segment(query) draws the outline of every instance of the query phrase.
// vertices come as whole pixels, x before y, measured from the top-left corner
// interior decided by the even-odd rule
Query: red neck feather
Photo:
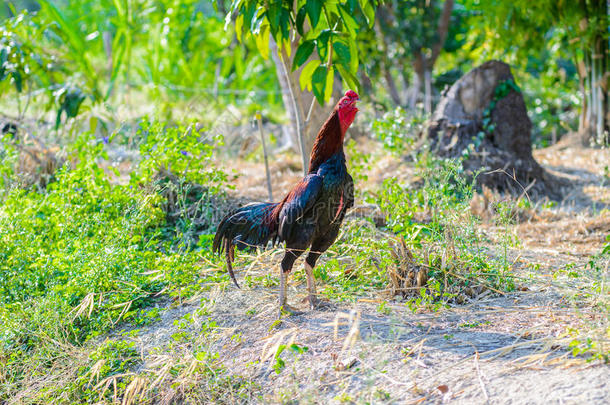
[[[343,146],[343,141],[345,133],[342,127],[337,109],[334,109],[330,116],[322,126],[314,142],[310,157],[309,172],[310,173],[316,172],[321,164],[338,152],[342,150]]]

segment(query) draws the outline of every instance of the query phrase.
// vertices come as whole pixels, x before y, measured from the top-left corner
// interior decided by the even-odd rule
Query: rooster
[[[317,135],[310,156],[309,170],[306,176],[297,183],[280,203],[252,203],[227,214],[219,224],[213,243],[213,252],[226,253],[227,269],[234,283],[239,287],[232,269],[235,248],[242,249],[267,246],[268,242],[285,242],[285,251],[280,268],[279,310],[281,316],[283,312],[293,315],[302,313],[287,304],[286,286],[287,276],[291,272],[295,260],[309,248],[309,252],[305,260],[305,270],[307,278],[308,299],[311,309],[326,307],[330,305],[317,298],[313,270],[318,259],[336,240],[347,209],[354,205],[353,178],[348,174],[343,147],[344,138],[347,130],[354,120],[358,110],[355,103],[360,99],[355,91],[349,90],[339,101]]]

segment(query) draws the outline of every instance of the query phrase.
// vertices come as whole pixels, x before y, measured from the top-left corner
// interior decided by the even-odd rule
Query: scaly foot
[[[282,318],[282,315],[293,316],[297,316],[303,314],[303,311],[300,311],[293,307],[287,304],[283,304],[285,305],[280,306],[278,318]]]
[[[314,296],[310,296],[308,299],[310,306],[311,310],[333,310],[336,308],[335,305],[326,300],[322,300]]]

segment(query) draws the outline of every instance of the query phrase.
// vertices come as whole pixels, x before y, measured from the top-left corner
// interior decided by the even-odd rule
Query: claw
[[[292,316],[297,316],[303,314],[303,311],[300,311],[293,307],[287,304],[283,304],[285,305],[280,306],[278,319],[281,319],[283,315]]]
[[[330,302],[325,300],[321,300],[314,296],[311,296],[308,300],[310,304],[310,309],[313,310],[332,310],[336,308],[335,305]]]

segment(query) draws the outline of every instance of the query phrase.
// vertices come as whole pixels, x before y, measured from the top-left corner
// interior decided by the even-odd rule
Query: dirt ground
[[[335,302],[332,310],[308,311],[303,301],[306,286],[292,282],[289,287],[289,300],[307,312],[277,322],[277,287],[245,286],[239,290],[232,285],[223,290],[215,289],[204,297],[180,305],[174,304],[162,313],[160,322],[141,330],[137,339],[146,366],[153,348],[164,347],[179,327],[175,321],[187,315],[214,320],[221,330],[214,344],[221,361],[232,374],[241,376],[261,387],[251,402],[274,403],[407,403],[592,404],[610,404],[610,366],[571,355],[567,347],[570,340],[565,331],[600,325],[607,352],[609,314],[600,312],[587,305],[575,305],[554,272],[567,266],[582,270],[592,254],[599,253],[610,230],[610,187],[606,168],[610,163],[610,150],[563,150],[556,148],[535,152],[536,159],[555,174],[570,178],[574,187],[565,200],[545,210],[533,210],[513,228],[521,243],[509,252],[516,275],[520,276],[517,291],[501,295],[483,294],[462,305],[454,305],[436,312],[413,312],[401,302],[391,301],[380,311],[380,299],[362,299],[354,303]],[[239,169],[244,175],[235,181],[237,190],[255,198],[265,198],[264,175],[259,164],[251,163]],[[296,165],[276,159],[272,164],[277,199],[299,175]],[[286,366],[278,375],[274,369],[278,346],[308,348],[302,353],[286,349],[281,356]],[[277,262],[235,271],[239,279],[246,273],[277,272]],[[493,239],[496,232],[494,225],[484,224],[481,229]],[[371,172],[370,181],[378,181],[384,168]],[[608,264],[607,260],[601,264],[607,281]],[[202,305],[208,309],[203,315],[197,315]],[[303,266],[298,262],[295,271]]]

